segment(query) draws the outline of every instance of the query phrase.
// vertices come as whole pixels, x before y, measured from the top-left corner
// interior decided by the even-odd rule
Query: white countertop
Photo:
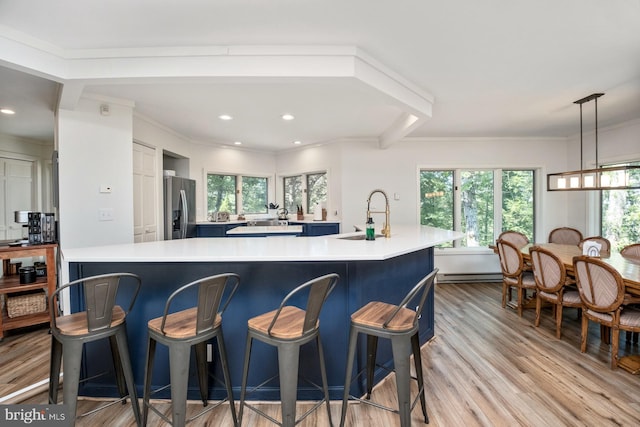
[[[245,224],[249,222],[249,220],[232,220],[228,221],[219,222],[209,221],[197,221],[195,225],[210,225],[233,224]],[[310,219],[300,220],[290,217],[287,221],[291,223],[310,223],[327,224],[331,224],[340,223],[340,220],[334,220],[318,221]],[[276,218],[270,218],[266,219],[253,219],[255,220],[259,220],[278,219]]]
[[[220,238],[199,238],[113,245],[83,248],[63,248],[61,252],[64,262],[228,262],[281,261],[337,261],[360,260],[383,260],[461,238],[462,233],[425,226],[410,225],[406,226],[392,225],[390,238],[378,237],[375,241],[357,240],[343,240],[339,238],[363,234],[363,232],[311,237],[276,236],[265,238],[246,237]]]
[[[227,231],[226,234],[229,235],[262,234],[296,234],[294,233],[302,234],[302,225],[288,225],[284,226],[278,225],[273,226],[239,226]]]

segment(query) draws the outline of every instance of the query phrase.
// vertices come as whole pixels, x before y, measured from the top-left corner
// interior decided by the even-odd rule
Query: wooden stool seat
[[[384,326],[385,323],[390,317],[395,310],[398,310],[398,306],[382,302],[373,301],[364,306],[351,315],[351,321],[355,324],[375,328],[384,328],[391,331],[395,331],[399,332],[412,329],[415,315],[415,311],[405,308],[400,308],[396,316],[390,321],[388,325]]]
[[[274,317],[278,314],[278,310],[274,310],[270,312],[260,315],[248,320],[248,328],[263,334],[282,339],[295,339],[301,337],[303,333],[306,311],[294,306],[287,306],[282,308],[270,332],[269,327],[273,321]]]
[[[57,318],[57,326],[61,334],[72,336],[79,336],[89,334],[89,327],[87,321],[87,315],[86,310],[82,312],[78,312],[68,315],[61,316]],[[115,306],[112,310],[112,316],[111,327],[115,327],[125,322],[126,314],[120,306]]]
[[[197,317],[197,307],[193,307],[188,309],[173,313],[167,315],[164,327],[164,331],[161,330],[163,317],[159,317],[151,320],[148,323],[148,329],[157,333],[163,334],[170,338],[183,339],[191,337],[196,335]],[[219,312],[214,323],[214,328],[219,327],[222,323],[222,316]]]

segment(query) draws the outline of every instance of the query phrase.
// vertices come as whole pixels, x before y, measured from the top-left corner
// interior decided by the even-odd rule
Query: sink
[[[358,235],[354,235],[350,236],[340,237],[337,239],[344,240],[364,240],[366,239],[366,235],[364,234],[360,234]],[[382,234],[375,234],[375,236],[376,238],[383,237],[385,236]]]

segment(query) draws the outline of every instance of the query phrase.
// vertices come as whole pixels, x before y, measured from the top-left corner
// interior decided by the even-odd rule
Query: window
[[[420,224],[464,232],[465,237],[459,241],[446,243],[440,246],[449,247],[455,246],[470,247],[487,246],[494,243],[497,236],[503,230],[514,230],[522,232],[533,242],[534,230],[534,170],[527,170],[494,169],[492,170],[420,170]]]
[[[640,190],[601,190],[601,235],[610,240],[613,250],[619,250],[629,244],[640,242]],[[640,165],[640,162],[630,162],[632,163],[614,164],[607,165],[607,167],[629,165]]]
[[[284,206],[290,213],[296,211],[297,206],[303,206],[303,189],[302,178],[301,174],[296,176],[286,177],[283,178]]]
[[[228,211],[233,214],[239,213],[238,211],[251,214],[258,213],[267,213],[268,183],[268,178],[264,177],[238,176],[234,175],[207,174],[207,206],[208,212]],[[240,210],[237,206],[241,206]]]
[[[208,212],[228,211],[232,213],[236,213],[236,176],[230,175],[207,174],[207,206]]]
[[[285,177],[283,179],[284,201],[284,207],[290,212],[296,211],[296,206],[302,206],[306,213],[313,213],[317,203],[325,202],[327,199],[327,176],[326,172],[319,172]]]
[[[306,175],[307,187],[307,210],[309,213],[313,213],[317,203],[326,202],[327,190],[326,173],[317,173],[313,174]]]
[[[261,177],[241,177],[242,183],[242,210],[246,213],[262,213],[267,211],[266,205],[268,204],[268,192],[267,194],[268,186],[267,178]]]

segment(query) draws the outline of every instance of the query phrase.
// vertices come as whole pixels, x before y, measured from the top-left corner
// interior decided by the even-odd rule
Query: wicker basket
[[[24,293],[7,295],[6,298],[7,314],[9,318],[13,318],[30,314],[40,313],[46,311],[46,293],[43,291],[38,291],[31,293]]]

